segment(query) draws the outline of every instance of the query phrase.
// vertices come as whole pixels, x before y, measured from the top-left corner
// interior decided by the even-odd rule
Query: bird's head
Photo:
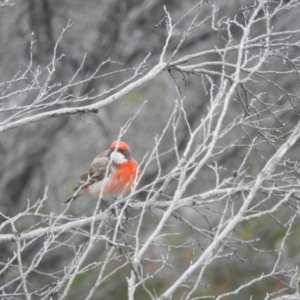
[[[130,149],[127,143],[123,141],[115,141],[111,144],[110,149],[108,155],[109,157],[114,163],[119,164],[123,163],[131,159]]]

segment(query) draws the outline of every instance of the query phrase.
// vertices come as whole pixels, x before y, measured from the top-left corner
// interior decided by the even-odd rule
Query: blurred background
[[[95,114],[79,114],[50,119],[6,131],[0,135],[0,212],[10,218],[25,209],[28,200],[33,203],[44,195],[46,187],[49,191],[44,211],[58,213],[62,211],[61,203],[69,197],[77,183],[78,178],[97,154],[109,147],[110,143],[118,138],[121,128],[138,112],[122,139],[130,143],[132,155],[140,162],[148,151],[152,151],[156,136],[162,133],[179,97],[176,85],[180,87],[189,125],[195,129],[207,111],[209,96],[206,90],[208,86],[199,76],[176,73],[164,73],[150,83],[105,107]],[[70,20],[72,26],[66,31],[57,48],[58,55],[66,54],[57,64],[54,82],[66,83],[79,68],[85,54],[86,60],[79,75],[83,79],[91,75],[101,63],[109,58],[117,63],[110,63],[101,68],[101,74],[112,72],[119,68],[123,69],[138,66],[150,52],[147,64],[150,68],[158,62],[167,34],[165,23],[160,21],[165,17],[164,4],[175,22],[196,5],[197,1],[189,0],[149,1],[123,0],[38,0],[13,0],[14,5],[0,7],[0,82],[8,81],[29,65],[31,39],[35,40],[32,50],[34,68],[42,69],[52,61],[54,45]],[[273,218],[241,224],[235,233],[239,239],[259,238],[262,251],[254,252],[249,248],[236,244],[243,259],[235,258],[217,261],[209,268],[205,277],[205,284],[199,290],[199,296],[216,295],[232,290],[253,276],[258,276],[266,269],[272,268],[277,255],[266,251],[276,249],[285,231]],[[189,228],[180,228],[182,235],[169,238],[165,243],[176,244],[189,243],[194,245],[171,253],[174,268],[168,267],[149,283],[150,288],[155,288],[158,294],[166,289],[181,273],[207,242],[204,237],[194,237]],[[292,102],[278,86],[297,95],[298,79],[296,75],[283,76],[269,73],[269,78],[277,83],[277,87],[265,81],[254,82],[251,87],[256,92],[262,91],[264,99],[270,102],[284,97],[276,104],[288,108],[279,116],[284,123],[285,131],[293,127],[298,120],[298,102]],[[213,31],[209,22],[196,29],[182,46],[177,58],[184,55],[225,46],[226,42],[220,32]],[[117,72],[82,84],[70,89],[70,94],[81,96],[89,93],[93,95],[113,87],[127,79],[132,72]],[[129,269],[116,272],[108,284],[99,289],[92,299],[125,299]],[[221,169],[221,180],[230,177],[242,161],[246,150],[241,147],[232,147],[216,158]],[[264,299],[266,292],[273,292],[289,285],[280,278],[271,278],[245,290],[234,299]],[[245,7],[253,5],[254,1],[215,0],[210,2],[219,7],[218,18],[236,16],[239,21],[245,16]],[[299,11],[293,10],[274,18],[273,25],[276,30],[292,30],[300,27]],[[215,185],[214,172],[206,166],[194,184],[189,187],[187,194],[207,191]],[[39,270],[54,272],[68,263],[68,253],[52,251],[41,264]],[[96,275],[92,272],[78,276],[74,282],[68,299],[83,299],[90,286],[89,279]],[[299,262],[299,230],[296,226],[284,262],[284,266],[293,266]],[[264,145],[262,150],[263,155],[253,154],[248,162],[249,174],[255,176],[272,152],[272,146]],[[95,205],[92,197],[86,196],[73,204],[70,213],[75,216],[91,215]],[[180,122],[177,134],[177,146],[181,154],[188,140],[186,123]],[[183,32],[192,21],[193,15],[183,19],[179,24],[169,50],[174,49]],[[34,93],[24,93],[5,100],[10,105],[31,103]],[[149,166],[140,182],[141,186],[153,181],[159,170],[154,162]],[[161,156],[161,166],[164,174],[174,167],[174,154]],[[169,129],[160,145],[161,154],[174,146],[172,133]],[[1,244],[0,259],[3,263],[12,255],[14,244]],[[228,121],[244,110],[238,101],[233,101],[227,116]],[[183,210],[182,214],[202,224],[207,224],[204,217],[188,210]],[[203,3],[198,19],[206,17],[212,11],[211,4]],[[32,275],[32,284],[39,286],[51,281],[39,275]],[[155,216],[150,213],[142,228],[146,236]],[[213,226],[221,215],[212,211],[203,213],[209,216]],[[225,144],[238,138],[241,133],[235,131],[224,139]],[[36,250],[34,244],[23,253],[25,262]],[[145,268],[150,273],[155,272],[159,266],[149,262]],[[289,154],[291,161],[297,160],[298,150],[298,145]],[[95,249],[89,260],[98,260],[100,249]],[[274,118],[270,118],[267,126],[278,127],[279,123]],[[280,218],[289,218],[289,208],[281,210]],[[148,255],[159,256],[161,250],[150,248]],[[242,32],[237,28],[232,30],[237,41]],[[220,59],[216,56],[201,57],[201,61]],[[256,25],[253,36],[265,30]],[[146,299],[142,288],[136,299]],[[1,280],[2,285],[11,276],[7,274]],[[278,69],[283,70],[284,66],[274,59],[274,64],[278,63]],[[2,112],[1,120],[9,115]],[[5,291],[14,290],[14,286],[10,286]],[[236,58],[229,55],[228,62]],[[84,104],[94,103],[91,99]],[[20,230],[26,225],[20,224]]]

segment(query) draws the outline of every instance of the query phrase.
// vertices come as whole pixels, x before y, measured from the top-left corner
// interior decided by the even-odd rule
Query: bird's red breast
[[[124,163],[118,164],[116,164],[116,170],[111,174],[111,178],[108,181],[104,188],[103,193],[104,194],[118,194],[124,192],[130,192],[137,178],[138,174],[138,163],[132,157],[130,160]]]

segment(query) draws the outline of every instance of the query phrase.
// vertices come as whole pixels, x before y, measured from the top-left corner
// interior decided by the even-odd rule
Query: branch
[[[23,118],[20,120],[7,124],[0,126],[0,132],[3,132],[9,129],[15,128],[20,126],[25,125],[45,119],[53,117],[57,117],[65,115],[81,113],[86,113],[90,112],[97,113],[99,109],[104,107],[114,102],[119,99],[133,90],[154,79],[160,75],[164,71],[166,67],[166,63],[162,63],[157,65],[152,69],[146,75],[134,82],[130,84],[121,90],[105,99],[95,104],[80,107],[70,108],[65,108],[51,111],[42,113],[32,116]]]

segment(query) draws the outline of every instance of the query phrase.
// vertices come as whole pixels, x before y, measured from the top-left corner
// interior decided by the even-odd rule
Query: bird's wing
[[[80,196],[80,193],[81,189],[94,183],[101,180],[106,176],[104,175],[110,175],[112,171],[112,167],[110,167],[110,164],[108,156],[108,151],[110,150],[107,150],[96,157],[90,166],[87,170],[80,178],[77,186],[74,190],[74,194],[68,199],[63,203],[66,203],[73,202],[76,198]],[[109,167],[109,171],[107,169]]]
[[[101,153],[97,156],[95,158],[93,162],[97,161],[99,158],[107,158],[108,156],[108,152],[109,154],[110,150],[107,150]]]
[[[106,175],[110,175],[111,171],[111,167],[108,171],[107,169],[109,165],[109,159],[106,157],[96,157],[93,162],[87,170],[80,178],[77,188],[82,188],[92,184],[98,181],[101,181],[105,176]]]

